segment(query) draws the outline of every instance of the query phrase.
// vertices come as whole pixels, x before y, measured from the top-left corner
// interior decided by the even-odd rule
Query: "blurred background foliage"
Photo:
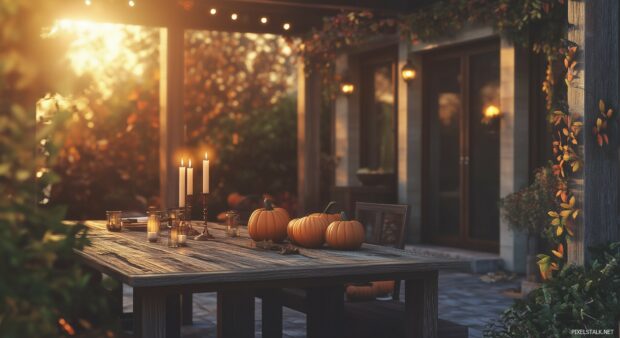
[[[148,206],[159,206],[159,96],[159,30],[151,28],[61,20],[47,30],[46,38],[66,44],[64,58],[58,68],[64,68],[65,75],[58,87],[60,92],[78,106],[55,168],[64,183],[53,188],[51,202],[69,206],[68,217],[73,219],[102,218],[106,209],[144,212]],[[269,193],[280,200],[280,204],[294,211],[296,183],[296,119],[295,90],[296,60],[292,53],[292,43],[279,36],[201,31],[186,31],[185,92],[186,148],[182,150],[183,156],[193,158],[194,167],[199,168],[205,151],[209,152],[211,175],[211,216],[227,209],[226,198],[230,193],[257,194]],[[196,192],[200,192],[201,169],[195,171]]]
[[[116,329],[106,297],[107,290],[100,283],[91,283],[91,275],[84,272],[74,258],[73,249],[87,245],[86,230],[81,224],[70,225],[63,223],[66,207],[50,205],[47,192],[50,185],[58,182],[60,177],[48,168],[55,163],[65,136],[65,127],[70,127],[73,122],[71,117],[77,106],[71,105],[59,105],[47,106],[45,111],[52,114],[35,115],[35,102],[41,93],[53,87],[57,77],[53,70],[54,58],[49,55],[57,55],[59,45],[40,39],[41,24],[46,23],[46,13],[53,2],[45,0],[33,2],[0,0],[0,101],[0,277],[0,337],[114,337]],[[107,279],[109,289],[114,285]]]

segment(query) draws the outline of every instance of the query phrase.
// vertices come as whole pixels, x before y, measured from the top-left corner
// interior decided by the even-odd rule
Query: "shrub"
[[[592,250],[594,258],[590,266],[586,267],[572,265],[566,267],[554,278],[545,282],[542,287],[532,292],[523,300],[519,300],[501,316],[501,320],[490,325],[485,332],[485,336],[496,338],[516,337],[520,338],[555,337],[579,336],[570,331],[576,329],[592,329],[597,330],[612,329],[617,330],[620,317],[620,241],[604,247],[597,248]]]

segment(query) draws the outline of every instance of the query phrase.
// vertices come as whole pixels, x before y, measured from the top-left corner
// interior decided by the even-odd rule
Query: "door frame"
[[[469,98],[470,94],[469,59],[470,55],[493,51],[500,53],[500,42],[499,38],[494,37],[477,41],[441,48],[422,54],[422,63],[424,68],[431,60],[438,60],[458,57],[460,61],[461,92],[462,104],[461,116],[459,120],[460,136],[459,154],[460,162],[458,173],[460,181],[459,202],[459,236],[438,236],[432,232],[429,213],[429,199],[430,191],[429,182],[426,178],[430,176],[430,157],[429,153],[430,141],[430,123],[428,115],[428,100],[422,95],[422,208],[421,216],[422,224],[422,237],[423,241],[435,244],[493,252],[499,252],[499,238],[495,241],[470,238],[470,184],[469,156],[470,152],[470,105]],[[429,76],[423,76],[422,83],[422,92],[424,88],[428,88]],[[498,156],[498,161],[502,160]],[[498,228],[500,222],[498,218]]]
[[[364,85],[366,72],[373,66],[391,62],[391,71],[393,79],[392,84],[392,88],[394,95],[394,102],[392,112],[392,130],[394,135],[393,150],[394,154],[393,165],[394,169],[393,176],[390,188],[396,193],[397,182],[398,178],[398,122],[398,105],[399,101],[398,84],[398,45],[390,45],[384,47],[356,55],[358,60],[359,82],[359,125],[360,127],[358,131],[359,135],[359,165],[360,169],[364,160],[364,144],[362,141],[363,135],[367,121],[364,121],[365,108],[368,98],[364,98],[370,95],[374,96],[374,91],[371,91]]]

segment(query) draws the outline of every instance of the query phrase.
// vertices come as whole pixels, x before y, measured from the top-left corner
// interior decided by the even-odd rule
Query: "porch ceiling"
[[[343,10],[348,11],[365,9],[388,15],[409,11],[432,2],[432,0],[385,0],[381,1],[371,0],[294,0],[134,0],[136,6],[130,7],[127,0],[90,0],[92,4],[87,6],[84,0],[71,0],[58,7],[55,17],[62,18],[92,20],[96,21],[162,27],[180,27],[187,29],[284,34],[300,34],[320,25],[323,17],[334,15]],[[289,23],[291,28],[286,32],[283,28],[283,23]],[[268,23],[261,23],[260,18],[264,16],[268,18]],[[230,18],[233,13],[238,14],[238,19],[234,21]],[[218,11],[214,16],[210,14],[211,7]],[[183,3],[192,5],[187,10],[182,7]]]

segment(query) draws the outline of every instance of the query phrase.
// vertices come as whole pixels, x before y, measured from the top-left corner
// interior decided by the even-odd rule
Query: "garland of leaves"
[[[559,200],[560,210],[550,210],[551,225],[547,230],[547,236],[554,246],[551,255],[544,254],[538,255],[541,274],[545,279],[552,278],[554,271],[560,270],[567,261],[565,252],[568,239],[574,236],[574,230],[580,214],[580,203],[570,188],[569,181],[583,168],[583,160],[578,150],[581,141],[582,117],[569,115],[565,97],[557,94],[561,88],[556,85],[556,77],[563,76],[568,86],[574,78],[576,73],[578,47],[572,43],[565,43],[565,23],[566,5],[565,0],[444,0],[409,14],[397,17],[377,17],[370,11],[345,13],[325,19],[322,29],[314,30],[300,45],[298,52],[304,59],[307,69],[319,71],[331,97],[335,96],[337,89],[335,85],[341,80],[334,72],[334,61],[337,55],[346,48],[360,44],[375,36],[400,33],[401,37],[416,44],[422,41],[429,41],[454,34],[468,25],[480,24],[493,26],[496,31],[515,44],[530,48],[537,53],[544,53],[547,59],[546,77],[541,87],[546,96],[546,107],[549,111],[549,121],[552,127],[554,160],[553,171],[559,180],[556,196]],[[607,126],[614,113],[601,99],[596,125],[593,131],[598,143],[601,147],[608,144]],[[558,57],[563,55],[564,69],[557,74],[555,70]]]

